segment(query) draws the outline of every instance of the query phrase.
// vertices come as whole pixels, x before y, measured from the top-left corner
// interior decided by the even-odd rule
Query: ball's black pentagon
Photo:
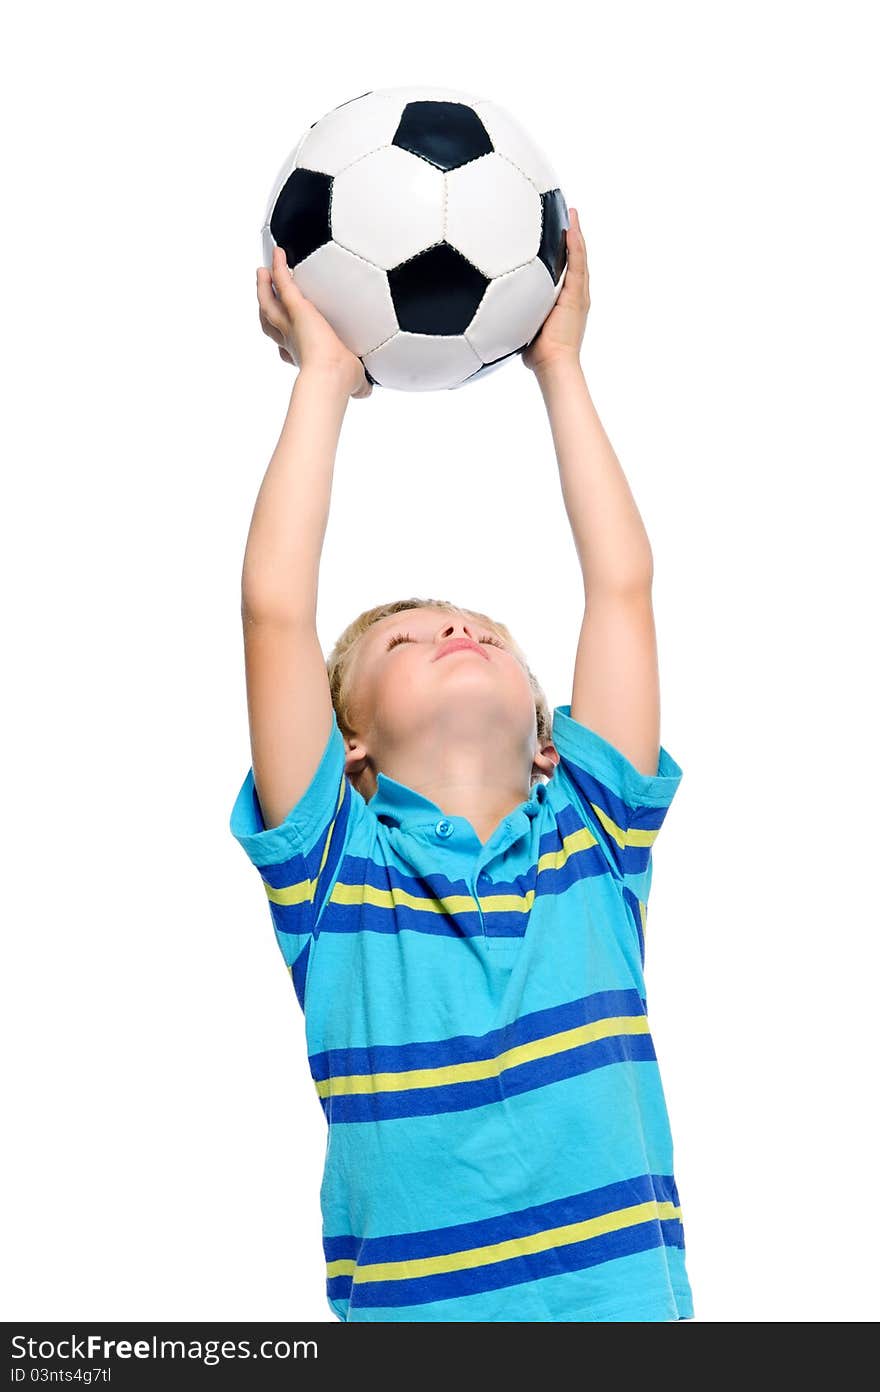
[[[320,172],[296,168],[288,178],[275,203],[269,225],[276,244],[284,248],[289,266],[293,267],[331,239],[330,207],[331,203],[332,176]]]
[[[555,285],[559,281],[567,262],[566,229],[570,226],[566,202],[560,190],[556,189],[542,194],[542,235],[537,257],[546,265]]]
[[[480,118],[472,108],[460,103],[440,101],[413,101],[405,106],[397,129],[391,143],[420,157],[444,171],[455,169],[494,150],[492,142]]]
[[[387,272],[389,286],[400,329],[406,332],[448,336],[462,334],[469,325],[489,283],[489,279],[447,242],[440,242]]]
[[[457,388],[463,386],[497,369],[504,362],[511,357],[522,353],[523,348],[518,348],[496,359],[484,364],[468,376],[460,383],[456,384]]]

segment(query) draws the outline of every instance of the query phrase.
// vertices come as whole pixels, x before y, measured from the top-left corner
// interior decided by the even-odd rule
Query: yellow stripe
[[[498,1075],[505,1070],[539,1058],[548,1057],[596,1040],[612,1036],[646,1034],[650,1029],[645,1015],[626,1017],[611,1017],[576,1027],[516,1046],[493,1058],[458,1063],[429,1068],[371,1074],[339,1076],[315,1081],[319,1097],[399,1091],[479,1080]]]
[[[315,890],[326,863],[334,829],[344,796],[345,784],[345,774],[341,779],[337,802],[327,833],[318,872],[315,878],[302,880],[287,886],[275,887],[263,881],[269,901],[278,905],[290,906],[305,902],[311,902],[314,898]]]
[[[653,846],[659,832],[659,828],[651,829],[629,828],[626,834],[626,842],[628,846],[645,847],[649,847]]]
[[[369,885],[350,885],[337,883],[331,896],[334,902],[350,905],[364,903],[377,907],[392,909],[401,906],[424,912],[453,915],[475,910],[476,901],[471,895],[450,895],[434,898],[415,895],[399,887],[379,889]],[[481,897],[480,903],[486,911],[509,911],[529,913],[535,899],[535,890],[530,890],[524,895],[492,895]]]
[[[388,889],[380,889],[367,884],[348,884],[337,882],[331,895],[332,902],[351,906],[363,903],[382,908],[391,909],[401,906],[432,913],[447,914],[463,913],[474,908],[474,899],[468,895],[454,895],[439,899],[415,895],[397,886],[393,886]]]
[[[307,879],[288,886],[276,888],[263,881],[269,901],[273,903],[288,906],[304,902],[310,902],[313,898],[316,881]]]
[[[608,815],[603,809],[595,804],[590,804],[604,829],[622,850],[627,846],[651,847],[655,841],[660,828],[650,829],[630,828],[625,831],[615,822]]]
[[[606,1214],[521,1237],[479,1247],[431,1257],[390,1262],[359,1265],[352,1259],[342,1259],[327,1263],[327,1276],[351,1275],[357,1284],[373,1281],[404,1280],[479,1267],[587,1240],[648,1221],[664,1221],[681,1217],[681,1208],[666,1201],[651,1200]]]
[[[525,895],[509,894],[491,894],[480,896],[479,902],[484,912],[521,912],[527,914],[531,909],[535,896],[535,890],[530,890]]]
[[[578,852],[592,848],[598,844],[597,839],[588,828],[584,827],[567,835],[563,839],[561,848],[541,855],[538,862],[538,872],[561,869],[565,865],[569,858]]]

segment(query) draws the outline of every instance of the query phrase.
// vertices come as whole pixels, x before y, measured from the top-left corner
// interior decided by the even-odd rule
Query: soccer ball
[[[262,262],[271,270],[275,245],[282,246],[295,282],[364,365],[367,378],[376,385],[412,391],[453,388],[480,377],[532,343],[560,293],[565,276],[568,209],[551,166],[516,120],[494,103],[444,88],[399,87],[374,90],[339,106],[305,131],[279,172],[269,198],[262,230]]]

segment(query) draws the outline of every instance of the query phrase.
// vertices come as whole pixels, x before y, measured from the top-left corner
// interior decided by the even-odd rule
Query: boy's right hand
[[[293,280],[283,248],[275,247],[272,270],[261,267],[257,271],[257,289],[262,330],[278,345],[281,359],[300,368],[317,367],[339,375],[351,397],[366,398],[371,394],[372,384],[367,380],[361,360],[347,348],[318,309],[308,300]]]

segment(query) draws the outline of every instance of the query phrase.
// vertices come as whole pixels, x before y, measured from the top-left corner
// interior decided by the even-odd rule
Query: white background
[[[5,1319],[334,1320],[325,1300],[318,1194],[327,1129],[307,1069],[302,1016],[275,942],[261,881],[228,831],[229,811],[250,763],[238,599],[241,562],[255,496],[280,430],[295,374],[259,329],[255,284],[262,213],[278,169],[306,125],[367,89],[424,82],[468,89],[508,107],[548,152],[586,233],[593,296],[582,359],[597,408],[630,481],[653,544],[665,744],[685,774],[656,848],[647,962],[650,1013],[670,1110],[698,1321],[863,1321],[876,1318],[876,700],[877,356],[876,71],[868,4],[458,4],[305,5],[260,3],[18,7],[3,54],[5,587],[3,974],[7,1137],[4,1149]],[[375,392],[348,408],[320,579],[319,629],[325,652],[355,613],[413,593],[484,609],[511,625],[554,705],[569,701],[582,592],[544,406],[534,378],[516,360],[460,393]]]

